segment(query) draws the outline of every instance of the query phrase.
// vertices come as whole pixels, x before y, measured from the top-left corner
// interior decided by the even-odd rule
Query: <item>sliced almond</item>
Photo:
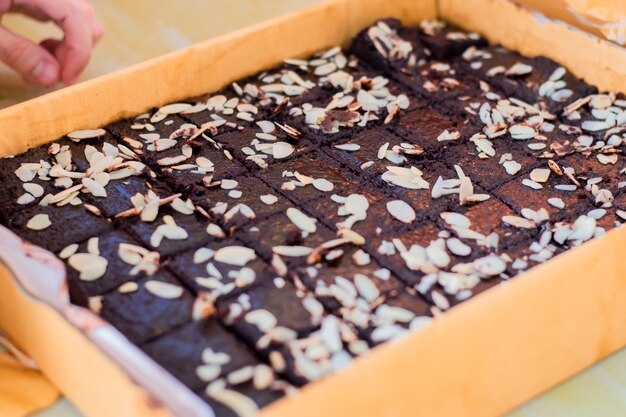
[[[163,106],[157,112],[165,115],[176,114],[183,112],[190,109],[192,106],[192,104],[186,103],[174,103]]]
[[[514,227],[520,228],[531,229],[536,228],[536,223],[523,217],[507,215],[502,217],[503,222]]]
[[[24,185],[23,183],[23,188],[29,193],[36,198],[43,196],[44,192],[44,190],[42,186],[38,184],[32,183],[25,183]]]
[[[460,256],[466,256],[470,255],[472,250],[470,246],[463,243],[460,239],[456,238],[451,238],[446,240],[446,245],[451,252],[455,255]]]
[[[310,255],[313,251],[313,248],[302,246],[276,246],[272,248],[274,253],[281,256],[290,257],[301,257]]]
[[[184,289],[180,286],[173,284],[161,281],[154,280],[150,280],[145,282],[144,286],[147,291],[156,296],[163,299],[176,299],[181,297],[184,293]]]
[[[240,266],[245,266],[249,262],[256,258],[256,254],[254,250],[246,247],[240,246],[229,246],[220,248],[216,251],[213,257],[214,261],[225,263],[229,265]]]
[[[473,266],[480,274],[485,275],[489,277],[499,275],[506,271],[506,263],[501,257],[494,255],[488,255],[488,256],[477,259],[473,262]]]
[[[292,155],[294,151],[294,147],[287,142],[275,142],[272,149],[272,154],[275,159],[283,159],[288,157]]]
[[[71,244],[66,247],[58,254],[59,258],[63,259],[67,259],[68,258],[76,253],[79,247],[79,245],[75,243]]]
[[[313,181],[313,186],[318,190],[324,192],[329,192],[333,190],[334,189],[334,185],[329,181],[323,178],[318,178]]]
[[[549,178],[551,171],[550,169],[544,168],[536,168],[531,171],[530,175],[530,179],[538,183],[546,183]]]
[[[439,215],[447,224],[451,226],[455,226],[466,229],[469,229],[471,225],[470,219],[460,213],[448,212],[444,212]]]
[[[395,200],[387,202],[386,206],[389,213],[395,218],[400,221],[404,223],[409,223],[413,222],[416,218],[416,214],[414,210],[410,205],[405,202],[401,200]]]
[[[107,195],[106,191],[104,187],[94,180],[88,177],[86,177],[82,179],[82,183],[93,196],[98,197],[107,197]]]
[[[100,256],[87,253],[77,253],[68,258],[68,264],[80,273],[79,278],[84,281],[93,281],[98,279],[105,275],[108,263],[107,259]]]
[[[275,204],[278,200],[278,196],[277,198],[276,196],[269,194],[265,195],[262,195],[261,194],[260,199],[264,204],[271,205]]]
[[[291,207],[286,212],[287,216],[293,224],[297,226],[302,231],[310,233],[315,233],[317,228],[316,227],[316,221],[305,214],[299,210],[295,208]]]
[[[44,230],[52,225],[49,216],[46,214],[37,214],[29,220],[26,226],[28,229],[38,231]]]
[[[94,129],[92,130],[80,130],[72,132],[66,135],[68,138],[76,140],[90,139],[100,137],[105,135],[106,131],[103,129]]]

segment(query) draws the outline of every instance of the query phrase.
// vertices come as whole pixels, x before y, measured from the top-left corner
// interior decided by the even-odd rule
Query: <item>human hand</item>
[[[18,12],[40,21],[53,21],[63,30],[64,36],[63,40],[53,39],[47,39],[38,44],[12,32],[0,25],[0,60],[21,74],[25,81],[45,85],[51,85],[61,81],[66,84],[74,83],[90,59],[92,50],[102,37],[104,33],[103,27],[96,17],[92,5],[86,0],[0,0],[0,16],[7,12]]]

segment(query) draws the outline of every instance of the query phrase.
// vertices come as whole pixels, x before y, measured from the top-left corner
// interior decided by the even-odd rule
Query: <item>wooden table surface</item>
[[[107,35],[95,52],[93,58],[81,79],[86,79],[125,67],[208,38],[240,28],[255,22],[311,4],[317,0],[238,0],[228,1],[206,0],[201,2],[188,0],[169,1],[165,0],[92,0],[97,12],[107,28]],[[626,349],[560,385],[511,413],[506,417],[626,417]],[[0,68],[0,108],[51,91],[44,89],[26,86],[5,68]],[[8,27],[38,40],[60,33],[51,24],[34,24],[18,16],[9,16],[2,20]],[[50,408],[34,415],[37,417],[81,417],[70,403],[63,399]]]

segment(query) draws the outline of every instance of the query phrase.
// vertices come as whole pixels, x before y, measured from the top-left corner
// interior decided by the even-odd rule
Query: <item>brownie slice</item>
[[[215,298],[241,291],[241,289],[257,283],[270,282],[278,275],[250,249],[246,247],[239,241],[233,238],[212,239],[199,249],[193,249],[173,257],[168,264],[168,268],[189,287],[198,292],[208,292]]]
[[[407,67],[418,65],[429,59],[430,51],[423,44],[416,29],[408,28],[402,25],[398,19],[384,19],[376,22],[371,26],[363,30],[354,38],[350,47],[350,51],[376,68],[392,72]]]
[[[274,189],[279,191],[288,198],[299,203],[304,204],[334,190],[338,190],[356,184],[358,180],[347,171],[340,168],[337,164],[321,152],[313,152],[304,155],[287,163],[276,164],[267,169],[256,173],[259,177]]]
[[[355,173],[363,175],[382,175],[388,166],[402,165],[428,156],[422,147],[412,143],[383,127],[363,130],[351,139],[334,144],[327,151],[331,156],[352,169]]]
[[[215,140],[231,152],[234,158],[252,170],[263,169],[275,163],[286,161],[310,150],[311,143],[304,138],[294,138],[288,135],[279,127],[269,120],[260,120],[258,126],[252,127],[239,131],[224,133],[215,137]]]
[[[545,166],[545,162],[539,161],[525,143],[503,136],[491,140],[483,138],[477,138],[477,142],[467,141],[459,146],[450,147],[442,155],[448,164],[459,165],[472,180],[487,190],[491,190],[509,179],[520,177],[537,167]]]
[[[568,104],[579,98],[593,94],[598,90],[577,78],[551,59],[544,57],[524,57],[516,53],[497,46],[491,46],[484,48],[470,48],[463,55],[463,59],[469,68],[477,72],[505,93],[507,97],[515,97],[528,103],[533,104],[540,101],[546,104],[549,110],[554,112],[564,108]]]
[[[255,366],[260,363],[245,344],[240,341],[233,335],[224,329],[217,319],[210,317],[202,320],[191,322],[177,329],[141,346],[142,350],[193,391],[203,390],[211,381],[225,376],[234,371],[247,366]],[[205,375],[204,372],[209,373],[214,375]]]
[[[320,222],[315,220],[302,211],[298,211],[308,217],[315,224],[315,231],[304,230],[297,226],[289,217],[286,211],[277,213],[265,219],[248,223],[241,228],[241,233],[237,235],[248,247],[253,248],[268,262],[272,261],[276,254],[282,261],[276,261],[290,268],[306,264],[309,256],[314,256],[322,244],[335,239],[337,234]],[[275,233],[280,229],[281,233]]]
[[[84,207],[69,204],[61,207],[53,206],[34,206],[15,213],[8,219],[7,226],[20,236],[30,242],[56,253],[74,242],[80,242],[92,237],[104,234],[112,230],[112,223],[87,211]]]
[[[435,59],[442,60],[448,59],[462,54],[467,48],[472,47],[478,48],[487,46],[487,41],[477,33],[472,32],[468,33],[446,22],[438,20],[425,20],[420,23],[419,28],[419,36],[424,45],[430,50],[431,54]]]
[[[442,112],[436,108],[428,106],[400,115],[396,123],[393,128],[395,133],[410,143],[419,146],[425,150],[427,155],[431,155],[435,156],[444,151],[450,147],[468,140],[475,134],[480,132],[480,127],[473,123],[472,119],[461,119],[449,111]]]
[[[350,229],[364,236],[373,235],[380,229],[396,228],[400,225],[399,221],[390,216],[386,207],[386,202],[390,200],[388,196],[364,184],[363,186],[356,186],[344,188],[329,196],[323,196],[309,203],[307,208],[312,214],[334,230]]]
[[[0,161],[0,180],[3,185],[3,190],[0,194],[0,218],[4,223],[15,212],[37,204],[45,194],[55,193],[59,191],[53,185],[52,179],[48,176],[52,163],[46,148],[40,147],[31,149],[19,155],[3,157]],[[28,187],[32,192],[27,191]]]
[[[201,246],[209,241],[210,237],[208,228],[212,223],[196,213],[191,209],[187,212],[180,212],[169,206],[164,206],[160,208],[158,216],[152,221],[142,221],[141,218],[133,217],[120,220],[121,225],[143,245],[152,250],[158,251],[164,257],[171,256],[184,251]],[[218,228],[216,233],[224,233]]]
[[[158,269],[159,257],[157,253],[151,253],[150,264],[143,265],[138,267],[139,261],[130,263],[120,253],[124,251],[124,246],[129,247],[129,251],[147,261],[148,251],[137,243],[134,239],[124,232],[116,230],[99,237],[92,238],[79,244],[71,244],[57,255],[67,263],[67,275],[68,285],[72,302],[82,306],[88,306],[89,298],[109,292],[130,281],[135,281]],[[86,274],[84,275],[77,268],[84,267],[79,263],[73,263],[80,260],[71,258],[75,255],[88,254],[99,256],[107,260],[106,270],[103,275],[95,278]]]
[[[229,326],[252,347],[271,363],[274,369],[294,384],[301,385],[309,381],[321,378],[333,370],[344,366],[346,361],[351,361],[351,355],[345,349],[344,342],[355,341],[356,337],[347,327],[341,333],[341,323],[333,316],[325,317],[323,307],[311,296],[301,293],[289,283],[284,282],[279,285],[262,285],[253,287],[235,298],[225,298],[218,302],[218,308],[225,313],[224,322]],[[332,340],[325,339],[320,333],[320,326],[334,326],[327,331],[332,333]],[[306,351],[306,346],[313,350]]]
[[[136,282],[123,284],[114,291],[98,296],[90,301],[91,308],[96,310],[103,318],[117,328],[132,342],[136,344],[141,344],[164,334],[192,319],[194,298],[190,292],[184,288],[178,280],[168,272],[162,270],[151,276],[143,278]]]
[[[199,205],[214,216],[226,229],[240,226],[256,218],[262,219],[273,213],[283,210],[290,206],[289,200],[281,194],[270,188],[260,179],[251,175],[241,175],[236,177],[216,181],[208,187],[204,186],[198,186],[193,189],[192,199]]]

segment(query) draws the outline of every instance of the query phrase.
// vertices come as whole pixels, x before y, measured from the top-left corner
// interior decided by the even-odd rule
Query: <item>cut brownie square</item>
[[[284,164],[275,164],[266,170],[260,171],[256,174],[275,189],[280,191],[287,197],[299,203],[304,204],[334,190],[339,190],[357,183],[357,180],[349,172],[338,167],[336,163],[320,152],[311,152]]]
[[[448,211],[460,204],[459,194],[443,191],[433,197],[433,192],[439,189],[439,185],[444,181],[451,180],[455,182],[459,181],[457,172],[438,161],[421,161],[414,164],[388,171],[381,177],[383,190],[389,194],[391,199],[400,199],[409,204],[416,214],[416,220],[427,217],[436,218],[441,212]],[[474,187],[476,193],[481,192],[478,187]]]
[[[192,317],[194,298],[170,273],[162,270],[152,276],[144,278],[136,282],[123,284],[114,291],[98,296],[90,301],[91,308],[96,310],[102,317],[118,329],[132,342],[136,344],[141,344],[160,336],[190,321]]]
[[[67,204],[63,206],[33,206],[15,213],[7,220],[7,225],[21,237],[44,248],[56,253],[74,242],[80,242],[92,237],[104,234],[112,230],[111,222],[87,211],[83,206]]]
[[[487,78],[489,82],[499,88],[508,97],[515,97],[531,104],[543,101],[551,112],[558,112],[568,104],[578,99],[595,93],[597,89],[577,78],[551,59],[544,57],[527,58],[516,53],[497,46],[491,46],[484,48],[470,48],[463,54],[463,58],[469,68]]]
[[[357,174],[372,175],[382,175],[385,171],[387,166],[401,165],[426,156],[422,147],[409,143],[405,139],[382,127],[363,130],[351,139],[337,143],[326,151],[331,156],[349,167]]]
[[[8,156],[0,159],[0,180],[3,185],[3,190],[0,194],[0,219],[6,222],[11,215],[17,211],[36,204],[47,194],[53,194],[59,191],[54,185],[48,174],[53,162],[46,148],[40,147],[30,149],[22,154],[14,156]]]
[[[258,257],[254,251],[233,238],[226,238],[222,239],[214,238],[199,249],[194,249],[173,257],[168,264],[168,268],[182,281],[189,287],[198,292],[209,292],[214,299],[240,290],[256,283],[270,282],[278,275],[269,266]]]
[[[163,115],[153,110],[149,112],[133,118],[124,119],[109,125],[106,128],[120,143],[126,146],[134,152],[142,157],[143,162],[147,162],[146,157],[158,149],[166,148],[173,145],[170,139],[174,140],[178,137],[188,134],[192,130],[198,127],[176,114]]]
[[[425,20],[420,23],[419,28],[419,35],[421,40],[430,51],[432,56],[436,59],[442,60],[451,58],[462,54],[468,47],[482,47],[487,46],[487,40],[477,33],[472,32],[468,33],[446,22],[437,20]]]
[[[543,209],[547,210],[550,218],[557,220],[562,217],[562,210],[565,209],[569,212],[578,213],[593,206],[589,194],[583,187],[577,186],[565,175],[559,176],[548,170],[550,174],[546,183],[532,182],[533,172],[523,178],[516,178],[507,182],[493,190],[492,194],[521,214],[523,209],[530,209],[536,211]]]
[[[119,144],[115,137],[111,134],[102,129],[94,130],[92,134],[87,134],[88,137],[77,139],[72,137],[73,134],[64,137],[54,143],[49,149],[51,155],[59,155],[59,153],[69,152],[69,156],[78,171],[86,171],[90,166],[94,153],[105,153],[109,155],[114,154],[116,156],[120,155],[127,159],[135,156],[130,148],[123,149],[128,154],[125,154],[118,148]],[[61,163],[59,158],[57,158],[57,162]],[[65,157],[63,154],[59,157]]]
[[[194,213],[192,208],[186,207],[190,210],[182,213],[169,206],[162,206],[155,220],[149,221],[143,221],[139,218],[134,217],[120,220],[121,225],[140,242],[148,248],[159,252],[163,256],[168,257],[203,245],[210,240],[210,234],[216,226],[204,218]],[[224,233],[217,228],[217,234]]]
[[[295,278],[301,282],[320,300],[327,310],[339,315],[342,307],[346,306],[351,307],[356,303],[356,296],[364,299],[369,303],[375,302],[379,297],[384,297],[391,292],[402,288],[403,284],[394,277],[389,270],[377,263],[367,252],[352,245],[343,245],[314,265],[302,268],[295,272]]]
[[[411,144],[418,145],[426,151],[427,155],[431,155],[434,157],[449,147],[467,140],[480,131],[480,128],[469,119],[463,120],[455,115],[450,113],[445,113],[433,107],[424,107],[400,115],[394,128],[394,132]]]
[[[226,330],[222,326],[216,318],[210,317],[202,320],[191,322],[141,346],[141,349],[194,392],[205,389],[208,383],[246,366],[257,366],[259,362],[247,346]]]
[[[225,133],[215,137],[215,140],[229,150],[238,161],[253,170],[266,168],[274,163],[286,161],[299,155],[310,149],[311,144],[304,138],[299,138],[295,139],[286,134],[283,130],[269,120],[261,120],[257,126],[239,131]]]
[[[371,26],[363,30],[354,38],[350,47],[350,51],[374,67],[391,72],[421,64],[429,58],[430,52],[421,42],[417,29],[404,27],[398,19],[384,19],[376,22]]]
[[[248,223],[241,228],[241,233],[236,236],[245,242],[247,246],[255,249],[268,262],[276,255],[281,258],[288,267],[292,267],[305,264],[308,258],[324,243],[336,239],[336,234],[330,229],[301,211],[296,209],[277,213],[265,219]],[[301,229],[290,217],[293,211],[294,216],[302,217],[302,215],[308,218],[306,230]],[[310,229],[308,223],[313,223],[314,231]],[[282,233],[275,233],[278,229]]]
[[[401,226],[400,221],[390,216],[385,204],[391,198],[374,189],[363,186],[355,186],[342,189],[329,196],[323,196],[307,204],[307,209],[319,219],[334,230],[351,229],[363,236],[367,236],[376,233],[378,229],[396,228]]]
[[[283,210],[291,206],[290,202],[287,198],[270,188],[257,177],[250,175],[241,175],[233,178],[216,181],[210,186],[198,186],[193,189],[192,199],[199,205],[209,212],[228,229],[235,227],[239,227],[255,218],[262,219],[273,213]]]
[[[124,232],[118,230],[97,237],[92,238],[79,244],[72,244],[65,248],[57,255],[67,263],[67,278],[72,303],[87,307],[90,298],[111,291],[129,281],[135,281],[157,270],[159,266],[159,254],[155,252],[148,253],[147,249],[142,247],[130,236]],[[95,277],[89,274],[89,268],[83,271],[84,265],[80,258],[85,258],[85,254],[102,257],[108,261],[104,274]],[[125,255],[129,254],[143,258],[132,263]],[[140,262],[146,263],[138,267]]]
[[[218,308],[226,313],[224,320],[234,331],[271,363],[275,370],[291,382],[298,385],[320,378],[333,371],[341,368],[351,361],[352,355],[345,350],[344,343],[354,342],[358,339],[354,333],[333,316],[326,316],[323,307],[315,298],[300,291],[286,281],[279,285],[263,285],[253,287],[237,297],[218,302]]]
[[[531,151],[523,144],[506,137],[502,137],[490,141],[486,139],[480,139],[476,142],[469,141],[458,146],[451,147],[444,151],[443,156],[448,164],[455,164],[460,166],[466,175],[470,177],[474,182],[487,190],[491,190],[505,181],[514,177],[520,177],[542,164],[536,158],[531,155]]]
[[[154,195],[164,199],[173,196],[174,192],[164,184],[155,180],[151,176],[143,175],[136,175],[117,180],[113,180],[108,183],[105,188],[106,196],[95,196],[92,194],[86,194],[84,198],[85,202],[97,208],[105,217],[112,218],[125,213],[131,211],[136,207],[133,203],[141,195],[147,201]]]

